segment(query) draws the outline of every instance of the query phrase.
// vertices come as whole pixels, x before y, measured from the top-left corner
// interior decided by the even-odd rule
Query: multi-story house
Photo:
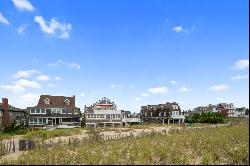
[[[236,108],[235,113],[236,117],[246,117],[246,112],[249,110],[247,108],[243,107],[239,108]]]
[[[28,115],[25,109],[22,109],[14,107],[8,104],[8,99],[6,98],[2,98],[2,103],[0,103],[0,130],[2,130],[10,124],[15,121],[18,123],[16,124],[24,123],[24,125],[27,125],[27,115]]]
[[[111,127],[115,127],[121,125],[122,125],[122,119],[123,115],[121,110],[118,110],[116,105],[107,98],[105,97],[103,97],[103,98],[87,108],[85,104],[84,114],[85,116],[84,115],[85,126],[88,127]]]
[[[41,127],[44,126],[56,126],[61,127],[65,126],[65,128],[70,127],[79,127],[80,125],[80,119],[81,115],[80,108],[75,107],[75,96],[71,97],[61,96],[41,95],[37,105],[33,107],[28,107],[27,109],[29,113],[29,126]]]
[[[151,123],[173,123],[183,123],[185,119],[185,116],[181,114],[181,109],[177,102],[170,103],[168,102],[164,104],[152,105],[142,106],[141,108],[141,112],[140,114],[142,122]]]
[[[229,103],[221,103],[217,104],[217,105],[216,109],[220,112],[226,117],[231,118],[237,117],[236,112],[235,114],[236,109],[237,108],[235,108],[233,103],[227,104]]]
[[[131,124],[137,124],[141,123],[140,115],[139,113],[135,113],[135,111],[132,115],[130,111],[123,111],[122,109],[123,118],[122,116],[122,121],[124,126],[129,126]]]
[[[233,104],[233,103],[228,104],[226,103],[220,103],[216,105],[209,104],[208,106],[202,106],[194,108],[191,114],[197,113],[201,114],[202,113],[214,112],[218,112],[222,114],[223,114],[224,117],[230,117],[228,118],[234,117],[238,117],[236,110],[236,109]]]

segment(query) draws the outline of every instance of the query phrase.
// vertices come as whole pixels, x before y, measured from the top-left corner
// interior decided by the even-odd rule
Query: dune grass
[[[58,146],[51,148],[46,148],[40,147],[21,156],[18,160],[12,161],[4,161],[3,164],[63,164],[67,165],[72,164],[231,164],[235,165],[240,164],[249,164],[249,121],[243,121],[238,125],[229,127],[215,128],[210,128],[198,131],[185,132],[171,135],[161,135],[155,134],[148,136],[144,136],[136,138],[132,137],[126,138],[120,140],[98,141],[92,140],[87,143],[82,143],[75,146],[61,144]]]
[[[73,128],[71,129],[56,129],[51,131],[41,130],[31,131],[24,135],[23,137],[24,139],[37,140],[45,140],[50,138],[64,136],[68,136],[72,135],[79,134],[82,132],[83,128]]]

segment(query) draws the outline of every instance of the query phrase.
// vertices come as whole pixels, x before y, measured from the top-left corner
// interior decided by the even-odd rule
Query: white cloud
[[[247,75],[238,75],[231,77],[231,79],[236,80],[244,79],[248,79],[249,76]]]
[[[29,24],[24,24],[26,25],[23,25],[17,28],[16,30],[18,34],[26,36],[24,35],[26,35],[25,32],[24,32],[28,25]]]
[[[2,13],[0,11],[0,23],[2,23],[8,25],[9,25],[9,24],[8,20],[4,17]]]
[[[170,84],[180,84],[180,83],[174,80],[170,82],[172,83]]]
[[[164,87],[158,87],[149,89],[148,91],[152,93],[153,94],[164,94],[168,92],[168,88],[163,86]]]
[[[188,88],[184,86],[177,90],[179,92],[189,92],[193,90],[190,88]]]
[[[52,87],[52,88],[57,86],[51,83],[50,83],[48,84],[47,85],[47,86]]]
[[[174,31],[178,33],[179,32],[189,33],[195,30],[196,26],[194,24],[191,28],[187,29],[185,29],[181,26],[176,26],[172,28]]]
[[[41,81],[46,81],[50,80],[50,76],[46,75],[40,75],[35,79]]]
[[[141,96],[146,97],[150,95],[146,93],[142,93]]]
[[[56,75],[55,80],[61,80],[61,77],[57,76]]]
[[[133,99],[136,101],[140,101],[142,99],[137,97]]]
[[[35,9],[34,8],[31,3],[27,0],[12,0],[12,1],[16,7],[17,8],[22,11],[27,10],[27,11],[31,11]]]
[[[20,103],[25,104],[30,106],[31,105],[35,105],[35,103],[37,103],[40,97],[40,95],[31,93],[26,93],[28,94],[21,95],[17,101]]]
[[[36,89],[41,87],[40,84],[36,83],[38,82],[23,79],[19,79],[21,80],[18,80],[14,82],[13,81],[11,85],[0,85],[1,88],[5,90],[9,90],[15,93],[18,93],[23,91],[27,88],[36,88]]]
[[[173,27],[173,30],[176,32],[180,32],[184,29],[183,28],[182,26],[175,26],[177,27]]]
[[[84,97],[86,95],[84,93],[80,93],[80,96]]]
[[[36,16],[34,20],[36,22],[40,25],[41,31],[49,35],[57,37],[62,39],[66,39],[70,37],[69,32],[71,31],[72,27],[70,23],[65,23],[59,22],[55,19],[57,18],[52,18],[48,24],[46,22],[42,16]]]
[[[230,87],[228,85],[224,84],[221,84],[213,86],[210,88],[210,90],[215,91],[224,91],[230,89]]]
[[[223,101],[224,99],[220,97],[218,97],[217,100],[219,101]]]
[[[14,78],[23,78],[21,77],[25,78],[28,78],[34,74],[39,74],[40,72],[36,70],[32,69],[33,70],[19,70],[14,76]]]
[[[37,82],[24,79],[19,79],[21,80],[16,81],[15,84],[22,87],[27,88],[40,88],[41,87],[40,84],[37,83]]]
[[[75,63],[71,63],[68,65],[72,68],[80,69],[80,65]]]
[[[64,64],[64,63],[60,58],[56,63],[52,63],[48,65],[54,67],[55,66],[59,66],[60,64]]]
[[[239,60],[236,62],[235,63],[233,67],[234,68],[240,70],[244,69],[249,68],[249,60],[247,59],[241,59],[243,60]]]
[[[19,85],[14,85],[16,84],[12,85],[0,85],[1,88],[5,90],[9,90],[15,93],[17,93],[25,90],[25,88]]]
[[[117,87],[113,84],[110,84],[111,89],[112,88],[113,88]]]
[[[76,63],[67,62],[60,59],[55,63],[47,64],[52,67],[53,67],[61,65],[66,65],[71,68],[76,69],[80,69],[80,65]]]

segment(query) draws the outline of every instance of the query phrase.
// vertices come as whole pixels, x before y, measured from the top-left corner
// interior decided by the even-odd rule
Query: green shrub
[[[214,124],[218,123],[222,123],[224,122],[224,118],[222,114],[220,113],[209,112],[207,113],[203,113],[199,114],[197,113],[193,114],[192,119],[191,117],[191,122],[194,123],[210,123]]]
[[[25,127],[24,123],[22,123],[18,125],[17,124],[15,120],[14,122],[13,122],[8,126],[4,129],[3,133],[6,134],[14,135],[15,134],[21,135],[22,134],[26,134],[28,132],[28,128],[26,127]]]

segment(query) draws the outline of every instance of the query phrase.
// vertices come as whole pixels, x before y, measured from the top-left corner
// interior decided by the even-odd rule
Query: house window
[[[46,118],[43,118],[43,124],[47,123],[46,122]]]
[[[66,109],[62,109],[62,114],[66,114]]]
[[[41,118],[39,118],[39,124],[42,124],[43,123],[43,119]]]
[[[67,106],[70,105],[70,102],[67,98],[64,102],[66,106],[67,104]]]
[[[40,109],[36,109],[36,114],[39,114],[40,113]]]
[[[35,114],[35,109],[31,109],[30,112],[31,114]]]
[[[41,109],[41,114],[45,114],[45,109]]]
[[[56,109],[51,109],[51,113],[56,113]]]
[[[30,120],[29,118],[29,123],[32,124],[33,124],[34,120],[33,122],[33,118],[31,118]]]
[[[44,101],[45,106],[46,105],[49,105],[50,103],[50,101],[47,97]]]

